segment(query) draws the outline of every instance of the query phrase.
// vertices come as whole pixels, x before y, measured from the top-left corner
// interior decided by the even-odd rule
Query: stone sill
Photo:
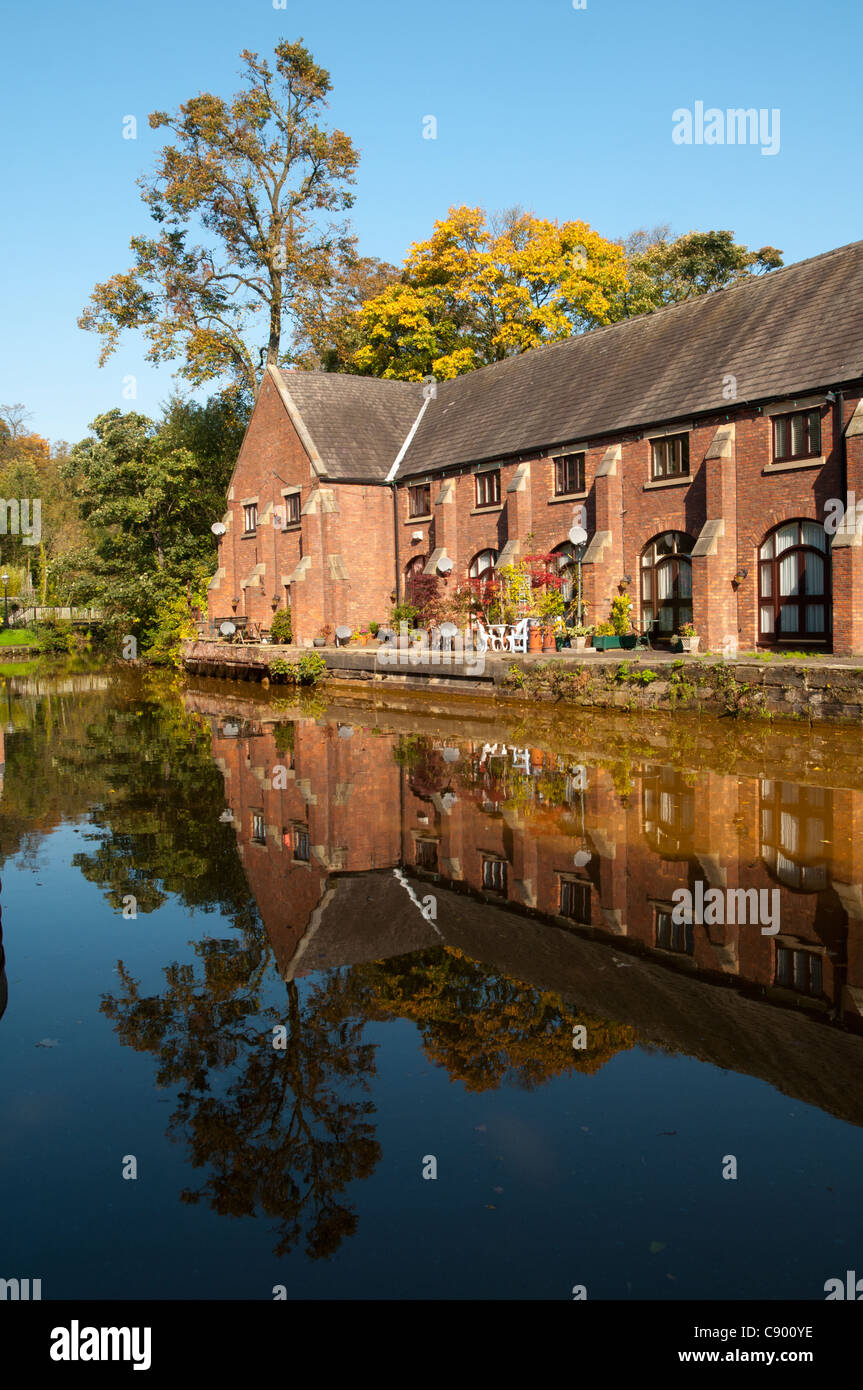
[[[816,458],[786,461],[765,465],[762,469],[762,475],[822,467],[827,462],[824,455]]]
[[[686,486],[690,485],[693,480],[692,475],[688,476],[649,480],[643,484],[643,490],[649,490]]]
[[[414,517],[409,518],[402,523],[407,526],[408,525],[427,523],[434,520],[433,513],[429,513]]]
[[[495,514],[503,511],[505,504],[501,503],[472,509],[469,514],[472,516]]]
[[[240,534],[240,539],[248,539],[255,538],[257,534],[257,531],[247,531]]]
[[[585,490],[580,492],[553,497],[548,499],[547,505],[557,505],[579,501],[585,501],[588,497],[589,493]]]

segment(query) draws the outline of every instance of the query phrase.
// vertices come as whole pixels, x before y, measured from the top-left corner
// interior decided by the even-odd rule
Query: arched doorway
[[[412,557],[405,566],[405,597],[407,602],[411,603],[415,594],[417,580],[422,576],[426,563],[426,556],[418,555]]]
[[[758,605],[758,645],[776,645],[784,643],[824,647],[830,645],[832,628],[831,557],[823,525],[810,520],[794,520],[780,525],[767,534],[759,552]]]
[[[668,532],[656,537],[646,546],[641,558],[641,607],[642,621],[645,628],[653,628],[655,635],[661,638],[670,638],[683,624],[692,622],[692,569],[690,556],[695,541],[685,533]]]

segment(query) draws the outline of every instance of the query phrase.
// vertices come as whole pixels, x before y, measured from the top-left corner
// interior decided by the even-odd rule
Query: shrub
[[[292,640],[292,617],[290,611],[286,609],[279,609],[274,613],[270,626],[270,631],[273,642],[280,644],[290,644]]]
[[[392,607],[391,614],[391,624],[397,631],[402,622],[406,623],[409,628],[413,627],[419,615],[418,609],[412,603],[397,603]]]
[[[327,670],[326,660],[317,652],[312,652],[301,657],[297,665],[297,679],[301,685],[315,685],[317,681]]]
[[[632,605],[632,597],[627,594],[621,594],[613,598],[610,617],[613,635],[624,635],[630,632],[631,625],[630,620],[630,612]]]

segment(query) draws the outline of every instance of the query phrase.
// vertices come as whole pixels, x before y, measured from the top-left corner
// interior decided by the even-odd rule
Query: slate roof
[[[335,373],[282,371],[281,381],[298,410],[319,454],[328,478],[383,481],[400,450],[422,406],[422,385]]]
[[[803,392],[863,376],[863,240],[719,291],[565,340],[438,384],[398,471],[399,478],[564,443],[581,443],[615,433],[729,408],[722,386],[728,373],[736,377],[736,404]],[[318,373],[291,373],[283,377],[333,478],[357,476],[383,481],[399,452],[422,405],[422,385]]]

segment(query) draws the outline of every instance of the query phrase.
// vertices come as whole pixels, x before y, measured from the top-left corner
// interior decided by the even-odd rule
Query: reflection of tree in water
[[[632,1027],[568,1013],[558,995],[519,983],[449,947],[435,947],[416,954],[381,963],[358,966],[351,972],[350,986],[365,1014],[372,1019],[409,1018],[418,1025],[427,1057],[472,1091],[490,1090],[507,1082],[529,1090],[567,1071],[594,1073],[617,1052],[636,1045],[636,1033]],[[573,1024],[585,1025],[587,1046],[583,1050],[573,1048]]]
[[[101,1003],[124,1043],[158,1058],[157,1084],[179,1089],[169,1131],[188,1145],[192,1167],[208,1171],[201,1185],[181,1193],[186,1203],[205,1201],[220,1215],[248,1218],[260,1213],[279,1223],[277,1255],[287,1254],[302,1237],[309,1257],[330,1256],[357,1228],[357,1213],[340,1197],[350,1182],[370,1176],[382,1155],[374,1128],[374,1104],[364,1094],[375,1071],[375,1046],[361,1040],[366,1023],[406,1017],[418,1024],[428,1057],[475,1092],[513,1083],[529,1089],[570,1070],[594,1072],[618,1050],[635,1044],[633,1029],[569,1016],[557,996],[515,982],[447,947],[387,961],[333,970],[303,984],[288,983],[285,1009],[264,1005],[260,998],[272,957],[255,931],[240,939],[196,943],[198,965],[173,963],[165,971],[166,989],[148,997],[121,964],[122,992]],[[583,1052],[572,1049],[572,1023],[586,1023],[588,1046]],[[274,1049],[272,1028],[281,1023],[288,1029],[285,1051]]]
[[[260,1212],[280,1223],[276,1255],[287,1254],[304,1234],[309,1257],[330,1256],[357,1227],[356,1211],[338,1198],[349,1183],[371,1175],[382,1153],[374,1135],[372,1101],[350,1096],[351,1087],[366,1090],[375,1066],[374,1046],[360,1040],[366,1019],[355,1015],[343,971],[334,971],[301,992],[295,982],[288,983],[286,1009],[262,1006],[259,993],[270,959],[269,952],[248,934],[245,941],[205,941],[194,947],[203,964],[203,979],[192,965],[173,964],[165,970],[167,988],[160,996],[141,996],[137,982],[120,966],[123,995],[105,997],[101,1010],[114,1020],[123,1043],[158,1056],[157,1084],[181,1088],[169,1130],[188,1144],[192,1166],[209,1170],[202,1186],[181,1193],[186,1203],[205,1201],[222,1216],[249,1217]],[[272,1028],[281,1023],[288,1029],[285,1050],[274,1049]]]

